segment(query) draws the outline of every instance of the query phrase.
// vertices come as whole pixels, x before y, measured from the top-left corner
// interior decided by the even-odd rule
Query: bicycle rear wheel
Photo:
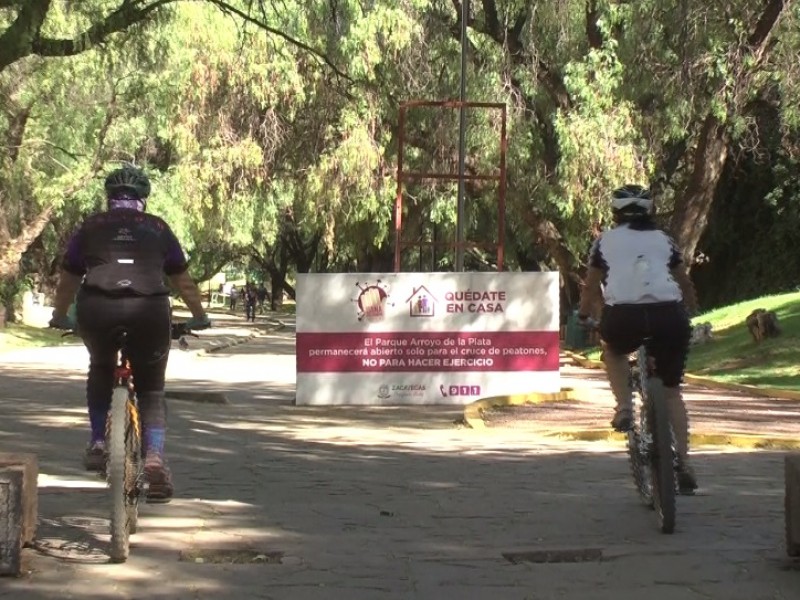
[[[644,407],[646,403],[646,388],[647,358],[646,350],[644,345],[637,350],[635,362],[631,365],[630,386],[634,394],[633,426],[627,433],[627,447],[632,476],[639,495],[645,506],[652,509],[654,506],[652,484],[652,476],[649,459],[650,447],[650,437]],[[636,400],[637,395],[640,401]]]
[[[640,424],[635,423],[632,429],[627,432],[628,443],[627,447],[632,476],[640,498],[646,507],[653,509],[654,505],[652,483],[652,477],[647,448],[648,444],[646,439],[642,438],[646,436],[646,421],[643,413],[639,410]]]
[[[110,557],[112,562],[123,562],[127,560],[129,553],[130,516],[131,484],[138,476],[128,448],[128,439],[136,436],[130,434],[132,426],[131,415],[128,406],[128,389],[118,386],[114,391],[106,426],[106,444],[109,454],[107,464],[107,478],[110,489],[112,505],[110,525],[111,542],[110,547]]]
[[[659,378],[649,377],[647,384],[648,401],[646,405],[647,423],[652,439],[652,449],[650,455],[650,461],[652,477],[652,486],[654,505],[662,533],[670,534],[674,531],[676,516],[676,493],[674,463],[672,444],[672,434],[667,406],[665,400],[663,383]]]

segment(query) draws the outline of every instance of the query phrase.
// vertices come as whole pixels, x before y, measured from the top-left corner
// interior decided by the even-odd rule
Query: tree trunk
[[[49,221],[53,210],[53,206],[48,206],[41,211],[23,230],[21,234],[0,246],[0,281],[4,280],[13,279],[19,273],[20,261],[23,254],[34,240],[40,235],[42,231]]]
[[[557,228],[553,222],[536,214],[534,210],[527,210],[522,216],[523,220],[535,233],[538,242],[549,256],[555,263],[564,278],[570,277],[574,278],[580,265],[578,260],[567,246]]]
[[[670,226],[671,231],[677,243],[683,252],[687,265],[692,266],[698,243],[706,227],[709,214],[728,154],[729,137],[725,126],[709,113],[704,122],[694,155],[693,167],[689,182],[682,196],[677,199]]]
[[[53,210],[52,206],[43,209],[24,229],[22,233],[0,245],[0,287],[3,291],[2,305],[4,322],[15,322],[16,318],[14,302],[19,289],[16,280],[19,274],[21,260],[24,253],[42,232],[49,221]]]
[[[16,18],[0,36],[0,72],[21,58],[31,54],[34,41],[38,38],[42,26],[50,8],[51,0],[29,0],[19,8]]]
[[[6,323],[12,323],[16,321],[14,302],[14,295],[5,297],[0,305],[0,328],[5,328]]]
[[[691,266],[694,261],[698,243],[706,227],[709,213],[728,153],[729,134],[725,126],[710,112],[704,120],[694,156],[692,171],[687,188],[677,202],[671,223],[671,230],[685,257],[687,264]],[[729,112],[737,110],[737,106],[749,93],[753,75],[757,72],[770,50],[770,41],[774,31],[789,4],[789,0],[768,0],[746,43],[739,48],[729,67],[735,78],[735,90],[733,103],[728,108]]]

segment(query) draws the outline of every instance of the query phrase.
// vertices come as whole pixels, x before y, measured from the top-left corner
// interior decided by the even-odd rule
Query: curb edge
[[[713,389],[721,389],[739,392],[761,397],[800,402],[800,392],[778,388],[754,386],[742,384],[723,382],[710,378],[689,373],[685,373],[684,378],[685,382]],[[590,359],[582,355],[569,351],[563,351],[564,355],[578,365],[585,368],[596,369],[604,369],[604,364],[600,361]]]
[[[742,449],[759,450],[780,450],[795,451],[800,450],[800,439],[795,438],[766,435],[762,436],[750,434],[728,433],[696,432],[690,434],[690,445],[694,447],[703,446],[723,447],[728,446]],[[542,437],[551,438],[557,438],[578,441],[592,442],[599,441],[617,441],[621,443],[627,440],[625,435],[609,429],[591,428],[587,429],[569,429],[545,433]]]
[[[483,412],[493,407],[508,406],[519,406],[527,404],[535,404],[561,402],[571,402],[579,399],[579,392],[572,388],[564,388],[558,392],[552,393],[536,393],[496,396],[479,399],[466,405],[463,411],[463,423],[473,429],[485,429],[486,425],[483,419]]]
[[[194,352],[196,356],[202,356],[230,348],[250,341],[256,337],[256,334],[252,333],[246,336],[229,336],[223,339],[218,343],[211,342],[210,347],[200,349]]]

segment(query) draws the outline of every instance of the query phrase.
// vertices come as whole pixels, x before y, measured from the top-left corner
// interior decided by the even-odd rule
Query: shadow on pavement
[[[524,588],[537,589],[543,598],[591,595],[600,581],[611,597],[637,598],[657,580],[659,586],[690,587],[717,598],[789,597],[798,580],[783,559],[783,455],[779,453],[704,452],[695,459],[703,493],[679,500],[678,532],[673,537],[657,534],[654,515],[638,504],[622,448],[590,444],[559,445],[525,437],[497,437],[453,426],[459,407],[343,408],[291,407],[293,387],[253,381],[227,384],[230,405],[170,403],[168,451],[179,495],[170,506],[144,506],[130,561],[122,566],[105,564],[108,501],[102,481],[82,471],[80,461],[87,429],[80,379],[0,370],[0,449],[37,453],[40,464],[40,526],[36,551],[28,551],[31,573],[21,580],[5,582],[0,594],[15,598],[213,597],[222,593],[231,597],[363,598],[518,597]],[[512,565],[501,556],[506,552],[552,548],[601,548],[604,560],[592,564]],[[282,564],[223,565],[180,561],[182,551],[220,551],[233,548],[283,554]],[[194,379],[193,388],[219,387],[219,383]]]

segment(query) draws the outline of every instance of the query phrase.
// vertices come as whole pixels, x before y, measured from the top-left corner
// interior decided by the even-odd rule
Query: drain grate
[[[214,564],[281,564],[284,554],[283,552],[275,551],[268,551],[255,549],[206,548],[180,551],[179,560],[183,562],[188,562]]]
[[[602,549],[596,548],[580,548],[578,549],[549,549],[514,552],[505,552],[501,555],[507,560],[513,564],[532,563],[571,563],[600,561],[603,555]]]

